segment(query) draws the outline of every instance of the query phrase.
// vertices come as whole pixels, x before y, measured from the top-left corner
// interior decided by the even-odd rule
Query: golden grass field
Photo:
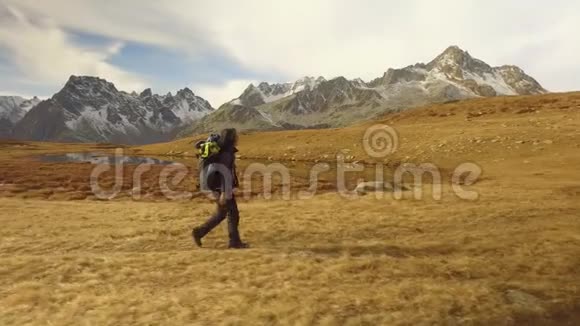
[[[212,214],[213,204],[196,195],[192,200],[166,201],[154,183],[159,167],[149,173],[142,200],[132,200],[127,192],[134,187],[128,177],[121,196],[111,201],[96,201],[87,184],[91,164],[42,162],[33,156],[43,153],[91,151],[110,152],[111,146],[5,142],[0,153],[0,325],[353,325],[580,325],[580,93],[482,99],[427,107],[385,117],[379,121],[393,126],[399,133],[399,149],[381,162],[393,169],[405,162],[438,164],[444,174],[442,200],[431,198],[432,184],[424,184],[424,197],[418,201],[409,191],[398,201],[390,193],[379,199],[373,194],[355,198],[344,198],[331,187],[308,200],[265,200],[255,196],[239,202],[242,235],[253,247],[247,250],[228,250],[225,224],[204,239],[204,248],[195,248],[190,237],[191,228]],[[364,154],[360,138],[371,122],[343,129],[248,133],[240,138],[241,167],[256,158],[277,161],[331,161],[334,154],[344,148],[353,161],[376,162]],[[448,174],[462,161],[476,162],[484,171],[478,182],[467,189],[479,192],[478,200],[466,202],[452,192]],[[124,149],[135,155],[174,157],[192,166],[190,138],[171,143]],[[178,186],[191,190],[192,176]],[[301,190],[308,185],[301,179],[292,183]]]

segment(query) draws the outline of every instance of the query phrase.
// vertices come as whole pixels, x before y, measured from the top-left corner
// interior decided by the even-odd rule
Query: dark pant
[[[199,227],[200,235],[202,237],[208,233],[223,221],[227,216],[228,220],[228,226],[229,238],[230,244],[237,244],[241,243],[241,241],[238,229],[239,221],[239,213],[236,200],[233,194],[231,199],[227,199],[224,206],[218,204],[216,213],[206,221],[203,225]]]

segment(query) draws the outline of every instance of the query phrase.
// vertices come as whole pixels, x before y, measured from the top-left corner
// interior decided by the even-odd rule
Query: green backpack
[[[211,190],[215,191],[219,185],[218,175],[213,170],[211,164],[216,162],[221,149],[218,143],[220,136],[216,134],[211,134],[207,139],[197,142],[195,146],[197,150],[197,156],[199,160],[198,166],[199,170],[199,179],[198,188],[203,191],[206,190]]]
[[[205,141],[201,141],[197,142],[195,146],[197,150],[197,157],[202,160],[206,160],[210,158],[219,153],[221,149],[218,143],[220,136],[216,134],[211,134]]]

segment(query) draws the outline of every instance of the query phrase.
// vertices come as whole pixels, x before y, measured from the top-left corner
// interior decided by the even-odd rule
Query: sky
[[[380,76],[390,67],[397,68],[420,62],[428,62],[450,45],[456,45],[491,65],[516,64],[550,91],[580,91],[580,1],[520,1],[410,0],[406,1],[374,0],[299,0],[287,1],[257,0],[232,1],[224,0],[175,0],[169,1],[129,0],[119,1],[97,0],[0,0],[0,95],[12,95],[48,97],[59,91],[71,75],[89,75],[104,78],[112,82],[121,90],[139,92],[148,87],[160,95],[188,87],[197,95],[204,97],[215,107],[238,96],[250,83],[291,81],[306,76],[361,78],[367,81]]]

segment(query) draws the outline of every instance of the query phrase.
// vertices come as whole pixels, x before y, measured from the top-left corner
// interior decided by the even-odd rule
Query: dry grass
[[[123,145],[105,144],[92,144],[70,143],[33,142],[13,140],[0,140],[0,159],[7,160],[38,154],[50,154],[74,152],[113,152],[115,148],[124,148],[127,147]]]
[[[0,259],[0,289],[1,325],[42,324],[68,325],[89,324],[353,324],[493,324],[577,322],[580,293],[580,221],[578,195],[555,195],[551,189],[539,187],[525,192],[483,181],[477,188],[483,197],[477,202],[461,201],[446,191],[442,201],[377,199],[371,195],[354,200],[345,200],[334,194],[323,195],[307,201],[252,201],[240,204],[243,236],[253,244],[253,249],[242,251],[224,250],[226,238],[224,226],[205,239],[206,249],[194,249],[189,236],[191,227],[209,215],[214,208],[206,203],[65,202],[13,199],[2,199]],[[511,302],[508,293],[515,290],[528,294],[537,299],[531,303]]]
[[[191,227],[203,221],[214,209],[206,201],[154,202],[161,197],[155,182],[159,167],[146,176],[148,197],[139,202],[127,200],[132,180],[126,180],[122,197],[112,202],[94,201],[86,182],[91,168],[88,164],[39,162],[27,156],[44,153],[112,150],[108,146],[3,142],[0,157],[0,324],[97,325],[137,324],[324,325],[415,325],[419,324],[580,325],[580,180],[577,168],[580,163],[580,93],[528,97],[497,98],[434,106],[386,117],[381,121],[392,125],[399,131],[401,148],[386,160],[392,168],[403,162],[435,162],[446,171],[466,160],[480,164],[485,172],[480,182],[469,188],[480,193],[478,201],[462,201],[449,191],[449,179],[445,178],[442,201],[429,199],[427,186],[424,200],[376,198],[372,195],[350,200],[330,192],[303,201],[251,200],[240,203],[242,234],[254,247],[244,251],[226,250],[225,225],[205,239],[206,249],[193,248],[190,237]],[[358,160],[370,161],[360,146],[360,137],[370,123],[343,129],[244,134],[240,146],[242,155],[277,160],[315,160],[345,148]],[[190,150],[189,140],[130,149],[135,154],[159,155]],[[292,184],[304,188],[303,179]]]

